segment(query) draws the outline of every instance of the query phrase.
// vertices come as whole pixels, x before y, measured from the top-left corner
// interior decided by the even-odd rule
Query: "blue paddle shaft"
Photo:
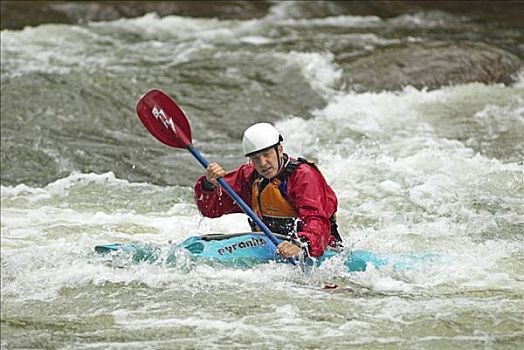
[[[223,178],[218,178],[219,183],[233,199],[243,210],[257,225],[271,241],[275,245],[275,249],[280,242],[263,222],[232,188],[229,185]],[[199,162],[203,167],[207,169],[209,163],[205,157],[193,146],[190,144],[185,147],[191,152],[191,153]],[[290,258],[291,263],[295,264],[294,259]]]

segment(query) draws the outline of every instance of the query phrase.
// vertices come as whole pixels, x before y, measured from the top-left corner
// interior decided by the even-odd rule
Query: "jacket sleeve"
[[[201,186],[206,176],[202,176],[197,181],[194,188],[195,200],[197,206],[202,215],[206,217],[213,218],[219,217],[226,214],[235,213],[241,213],[242,209],[235,203],[225,190],[218,186],[211,190],[207,190]],[[252,165],[246,164],[231,172],[227,173],[224,179],[239,196],[249,205],[250,201],[251,185],[254,179],[253,174],[254,168]]]
[[[330,218],[336,211],[338,203],[334,192],[320,173],[311,167],[304,164],[298,167],[294,173],[289,176],[287,188],[288,197],[290,202],[297,212],[298,216],[302,223],[301,230],[297,233],[299,238],[307,240],[309,247],[309,252],[311,256],[318,257],[322,255],[330,240],[331,234],[331,227]]]

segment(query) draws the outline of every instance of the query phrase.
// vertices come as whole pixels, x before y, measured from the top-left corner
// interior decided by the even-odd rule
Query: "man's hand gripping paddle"
[[[148,131],[156,138],[163,143],[174,148],[183,148],[188,150],[199,162],[206,170],[209,163],[197,149],[192,144],[190,125],[184,113],[178,105],[168,96],[160,90],[151,90],[144,95],[137,104],[136,110],[139,118]],[[242,209],[257,225],[271,241],[277,247],[280,242],[260,219],[252,210],[232,189],[223,178],[216,179],[220,185]],[[287,259],[295,266],[295,260],[292,258]]]

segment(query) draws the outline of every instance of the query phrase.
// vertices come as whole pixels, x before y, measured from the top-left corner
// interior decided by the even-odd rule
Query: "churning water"
[[[1,348],[163,349],[304,349],[398,349],[514,349],[524,347],[524,83],[522,73],[512,85],[471,83],[451,85],[431,90],[407,86],[396,91],[358,92],[343,82],[344,68],[337,63],[342,51],[347,57],[371,55],[379,49],[435,40],[453,40],[456,35],[483,37],[483,24],[441,13],[406,16],[385,20],[375,17],[343,16],[293,20],[281,3],[264,18],[247,21],[148,16],[79,25],[44,25],[1,33],[2,152],[1,223]],[[401,272],[389,267],[348,274],[337,260],[306,274],[291,266],[280,264],[263,265],[247,270],[204,265],[186,261],[175,264],[113,264],[92,253],[96,243],[137,241],[176,242],[195,234],[248,230],[243,214],[208,220],[200,216],[193,202],[192,185],[203,170],[190,155],[161,145],[144,129],[133,112],[138,98],[150,88],[160,88],[176,99],[190,118],[194,145],[211,160],[221,162],[230,170],[244,161],[239,144],[243,129],[257,121],[273,121],[284,135],[286,152],[316,160],[338,195],[341,233],[349,249],[367,249],[384,254],[434,251],[446,258],[441,263]],[[338,289],[323,290],[324,283],[336,283]]]

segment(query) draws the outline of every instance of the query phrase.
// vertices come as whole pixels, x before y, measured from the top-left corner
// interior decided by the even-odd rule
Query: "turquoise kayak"
[[[191,237],[178,244],[160,245],[152,243],[141,243],[137,242],[121,244],[115,243],[98,245],[94,248],[96,253],[105,255],[109,254],[114,255],[122,254],[128,257],[134,262],[154,262],[164,257],[168,265],[174,265],[181,255],[189,256],[192,260],[210,263],[216,263],[227,266],[244,268],[274,261],[286,263],[288,261],[275,253],[274,245],[265,234],[256,232],[249,232],[245,233],[225,234],[211,234]],[[381,268],[387,266],[402,270],[411,269],[421,263],[433,262],[439,257],[433,253],[418,255],[413,254],[389,256],[381,255],[365,250],[346,251],[342,250],[327,250],[322,257],[315,259],[308,259],[307,264],[319,266],[327,260],[339,255],[344,256],[344,264],[349,272],[365,271],[367,267]],[[285,240],[286,236],[274,235],[280,240]]]

